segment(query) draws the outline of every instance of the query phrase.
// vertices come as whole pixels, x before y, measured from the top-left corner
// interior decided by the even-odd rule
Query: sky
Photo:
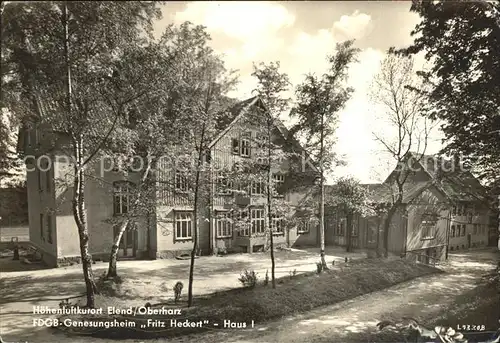
[[[326,56],[334,52],[335,44],[350,39],[355,39],[355,45],[360,51],[357,62],[350,67],[348,84],[356,90],[347,105],[339,114],[340,119],[337,131],[336,152],[345,156],[347,165],[334,170],[328,179],[331,183],[338,176],[352,176],[364,183],[380,182],[387,176],[394,163],[375,139],[373,135],[388,131],[381,119],[384,115],[370,100],[369,94],[373,77],[377,72],[388,48],[408,46],[414,39],[409,34],[419,21],[419,17],[409,11],[411,1],[352,1],[242,2],[238,1],[200,2],[170,2],[162,7],[163,19],[155,23],[155,34],[159,37],[167,25],[187,21],[205,26],[212,37],[211,47],[223,56],[227,69],[239,69],[240,85],[231,95],[242,100],[251,97],[256,83],[251,76],[253,62],[264,62],[279,61],[283,72],[287,73],[293,86],[299,84],[307,72],[322,74],[327,68]],[[441,147],[442,134],[436,130],[431,137],[427,152],[436,153]],[[417,68],[423,65],[424,59],[420,56],[414,61]],[[291,124],[286,115],[283,120],[287,124]]]

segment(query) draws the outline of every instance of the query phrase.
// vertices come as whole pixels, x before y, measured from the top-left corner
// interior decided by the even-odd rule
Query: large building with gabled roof
[[[66,136],[47,125],[38,126],[32,122],[22,129],[19,136],[18,150],[26,155],[50,156],[52,168],[45,170],[42,164],[27,162],[27,177],[30,237],[31,243],[42,253],[44,261],[50,266],[59,266],[80,260],[79,238],[71,207],[72,193],[72,168],[61,147],[68,143]],[[206,255],[222,252],[252,252],[266,249],[269,244],[268,236],[262,233],[262,228],[268,226],[263,194],[253,191],[243,197],[221,187],[220,177],[209,169],[201,178],[208,184],[209,193],[201,199],[198,218],[199,233],[198,238],[199,254]],[[185,195],[189,189],[178,171],[171,168],[162,168],[159,164],[154,176],[157,183],[172,184],[170,188],[158,191],[149,215],[136,219],[134,227],[126,231],[122,238],[119,253],[120,258],[151,259],[179,256],[190,252],[193,246],[193,229],[194,211],[190,197]],[[89,232],[89,249],[94,259],[107,260],[120,222],[120,216],[126,215],[130,207],[130,190],[140,181],[136,174],[94,170],[100,178],[87,177],[85,187],[85,202]],[[258,130],[247,116],[266,109],[260,97],[253,97],[230,106],[225,120],[218,123],[218,131],[207,148],[206,161],[211,164],[222,163],[229,166],[242,161],[255,158],[257,149],[252,138]],[[273,238],[275,246],[309,246],[318,244],[318,226],[310,221],[294,221],[294,228],[277,225]],[[299,152],[302,148],[298,142],[289,138],[285,126],[278,120],[274,120],[272,132],[284,149]],[[285,163],[272,171],[272,179],[278,184],[286,183],[290,164]],[[279,195],[293,205],[299,204],[306,195],[305,191],[290,191]],[[235,230],[231,219],[235,212],[248,218],[248,230]],[[302,166],[307,173],[318,173],[309,159]],[[234,205],[242,201],[241,211],[234,211]],[[314,179],[305,188],[312,186]]]

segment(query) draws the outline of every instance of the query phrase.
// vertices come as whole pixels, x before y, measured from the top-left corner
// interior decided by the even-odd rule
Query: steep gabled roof
[[[225,116],[226,120],[220,120],[217,127],[220,131],[213,139],[208,146],[209,148],[214,146],[239,120],[244,117],[247,112],[259,101],[261,101],[259,97],[255,96],[254,97],[247,99],[236,104],[228,109],[229,116]]]
[[[436,186],[433,181],[428,181],[424,182],[406,182],[403,186],[403,204],[409,204],[426,190],[434,186]],[[379,184],[373,186],[369,192],[368,198],[370,202],[375,203],[389,203],[393,202],[393,195],[395,195],[396,190],[388,184]],[[440,189],[439,187],[434,187],[441,193],[446,196]]]
[[[259,96],[255,96],[237,103],[228,109],[229,114],[229,118],[234,118],[225,122],[221,121],[218,127],[220,131],[208,145],[209,148],[213,147],[222,137],[228,133],[230,129],[254,107],[259,106],[264,109],[266,109],[265,104]],[[310,162],[310,158],[300,142],[289,135],[289,131],[280,119],[275,118],[273,123],[285,140],[293,146],[297,150],[305,153],[308,160]],[[312,168],[316,171],[318,171],[318,169],[313,163],[309,163]]]
[[[478,201],[483,202],[487,201],[487,197],[486,190],[470,171],[463,168],[463,165],[453,164],[452,160],[434,155],[427,155],[410,152],[408,157],[413,159],[429,177],[429,181],[412,182],[411,177],[408,179],[407,183],[415,185],[416,188],[418,184],[426,185],[433,185],[447,197],[451,201],[464,201],[471,202]],[[390,179],[394,172],[393,171],[384,183],[389,183]]]

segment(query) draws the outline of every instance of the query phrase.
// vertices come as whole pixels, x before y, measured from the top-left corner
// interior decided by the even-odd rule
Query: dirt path
[[[426,315],[438,314],[447,305],[453,303],[456,297],[476,287],[476,282],[484,272],[492,269],[499,255],[489,251],[476,251],[462,254],[455,254],[450,256],[450,263],[446,268],[449,273],[421,278],[382,291],[369,294],[331,306],[263,325],[258,325],[255,329],[243,331],[225,331],[213,332],[200,337],[184,337],[168,342],[229,342],[233,343],[312,342],[318,341],[339,342],[348,342],[349,334],[364,332],[370,333],[378,322],[383,319],[406,316],[418,318],[425,311]]]
[[[492,251],[477,251],[468,253],[451,255],[451,264],[447,267],[448,273],[419,279],[331,306],[314,310],[302,315],[288,317],[271,323],[259,324],[252,330],[219,330],[200,335],[181,337],[177,339],[159,340],[154,342],[230,342],[234,343],[311,342],[328,338],[328,342],[347,342],[348,334],[369,330],[381,319],[389,317],[394,314],[418,317],[422,311],[438,313],[445,305],[453,302],[455,297],[475,287],[475,283],[482,273],[491,269],[496,257]],[[2,275],[2,291],[9,290],[7,297],[3,295],[0,304],[1,312],[0,323],[3,339],[8,341],[47,342],[99,343],[111,341],[87,337],[71,337],[42,328],[33,327],[33,305],[42,305],[58,308],[58,300],[49,300],[81,291],[81,277],[79,269],[72,267],[65,271],[56,270],[21,272],[15,277],[6,278]],[[221,266],[220,261],[207,260],[197,277],[208,282],[198,282],[197,294],[211,291],[215,284],[233,284],[234,265],[232,271],[229,265]],[[170,262],[142,261],[143,265],[140,271],[151,278],[184,270],[187,266],[182,263],[175,266]],[[248,264],[258,270],[267,266],[265,262],[249,256],[226,260],[237,264],[238,268]],[[289,260],[283,270],[293,268],[310,270],[314,258],[309,259],[305,256],[295,260]],[[135,261],[122,266],[122,269],[139,268],[139,261]],[[119,340],[126,343],[141,342],[137,340]],[[158,269],[160,263],[166,263],[162,269]],[[206,275],[207,270],[211,270],[211,274]]]

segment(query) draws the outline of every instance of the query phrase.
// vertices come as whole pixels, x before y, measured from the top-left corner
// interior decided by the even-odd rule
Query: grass
[[[183,304],[175,305],[170,303],[153,305],[153,308],[182,308],[182,315],[176,315],[96,316],[91,320],[100,322],[125,321],[135,322],[135,328],[78,328],[64,329],[73,333],[105,338],[122,339],[122,338],[145,339],[191,334],[215,328],[214,323],[222,327],[224,319],[229,319],[233,322],[259,323],[310,310],[322,306],[329,305],[361,295],[386,288],[422,276],[441,271],[431,267],[402,260],[371,259],[352,261],[345,265],[335,267],[319,275],[312,273],[284,277],[277,280],[277,289],[262,285],[262,279],[256,288],[239,288],[216,293],[203,297],[196,298],[194,307],[188,308]],[[170,327],[170,319],[193,322],[207,322],[202,327],[186,328]],[[164,327],[148,327],[148,319],[156,320],[165,323]],[[88,319],[75,316],[70,317],[77,321]]]

